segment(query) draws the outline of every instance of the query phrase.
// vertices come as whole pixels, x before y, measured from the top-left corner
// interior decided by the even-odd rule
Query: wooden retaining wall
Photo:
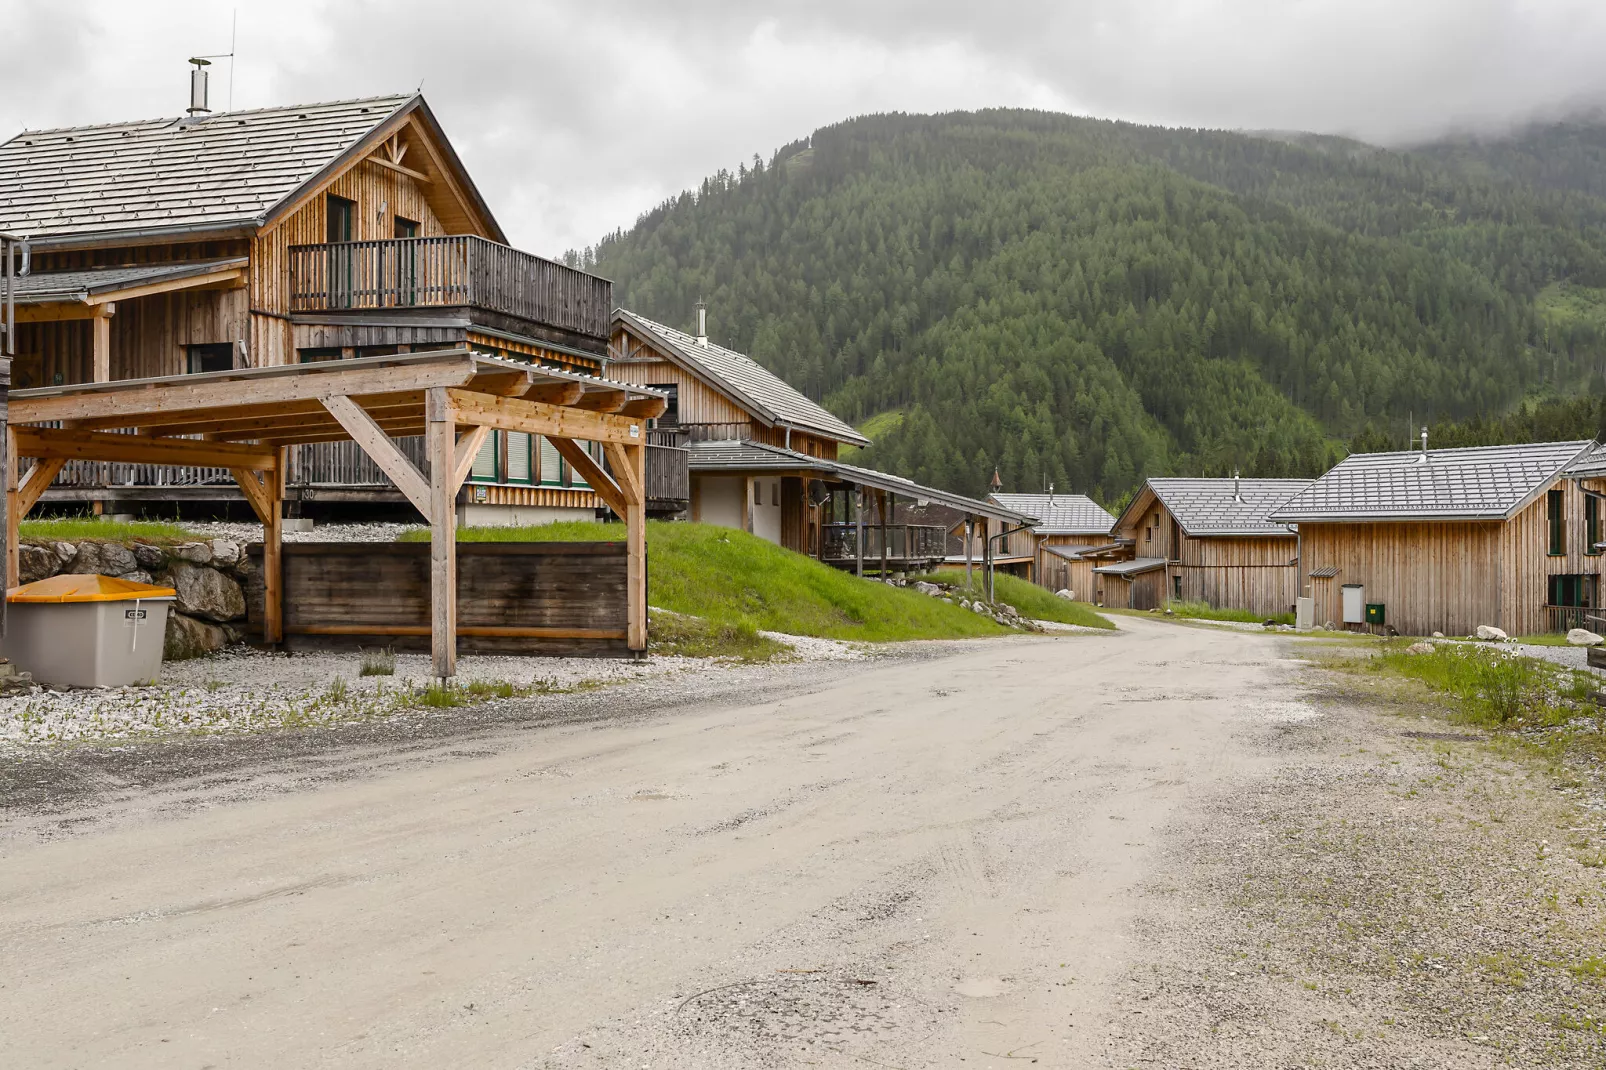
[[[458,652],[464,654],[546,655],[627,657],[627,543],[458,543]],[[430,546],[426,543],[286,543],[283,547],[285,645],[291,650],[389,646],[401,650],[429,650]],[[248,632],[260,636],[263,616],[260,543],[247,548],[254,565],[247,588]]]

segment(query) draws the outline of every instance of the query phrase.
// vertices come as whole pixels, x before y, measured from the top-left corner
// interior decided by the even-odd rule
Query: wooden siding
[[[458,547],[458,620],[460,653],[626,656],[626,543],[600,543],[460,543]],[[384,628],[427,626],[430,619],[430,545],[422,544],[286,543],[283,549],[283,603],[285,639],[290,648],[348,647],[354,645],[428,649],[428,636],[386,635]],[[260,543],[248,548],[255,567],[247,584],[248,632],[260,634],[264,608]],[[617,633],[617,638],[579,635],[503,637],[472,634],[475,628],[515,628]],[[375,626],[373,634],[315,635],[315,628]]]
[[[1600,575],[1603,558],[1585,553],[1584,493],[1574,481],[1560,479],[1547,486],[1563,491],[1566,554],[1550,556],[1546,496],[1544,492],[1508,522],[1301,524],[1302,570],[1313,597],[1316,623],[1342,620],[1341,588],[1345,584],[1362,583],[1365,602],[1384,604],[1386,622],[1405,634],[1468,634],[1481,624],[1493,624],[1513,635],[1542,633],[1553,626],[1545,609],[1550,575]],[[1309,572],[1336,567],[1341,571],[1333,579],[1309,578]]]
[[[1298,569],[1294,562],[1299,544],[1295,536],[1197,538],[1181,535],[1177,561],[1168,567],[1169,576],[1180,578],[1181,598],[1185,601],[1201,601],[1213,607],[1239,609],[1265,616],[1291,612],[1295,601]],[[1175,579],[1168,581],[1168,596],[1176,591]],[[1168,536],[1168,549],[1173,540]]]
[[[187,370],[185,345],[211,343],[236,343],[246,337],[248,329],[245,289],[194,290],[157,294],[117,302],[110,320],[111,376],[114,380],[179,374]],[[18,388],[80,383],[93,381],[91,320],[19,324],[18,351],[13,364],[13,384]],[[241,359],[236,345],[236,363]]]

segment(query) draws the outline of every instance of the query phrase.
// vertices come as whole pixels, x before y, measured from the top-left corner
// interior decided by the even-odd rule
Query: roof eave
[[[48,233],[25,236],[30,248],[38,252],[44,252],[89,247],[112,247],[181,237],[198,239],[243,238],[251,237],[259,224],[257,219],[241,218],[218,223],[165,227],[137,227],[69,234],[52,235]]]

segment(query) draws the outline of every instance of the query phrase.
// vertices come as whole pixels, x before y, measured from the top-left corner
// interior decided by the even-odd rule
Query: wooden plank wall
[[[1564,554],[1549,555],[1549,525],[1546,498],[1544,494],[1502,526],[1499,551],[1500,599],[1509,626],[1499,625],[1512,635],[1547,632],[1550,624],[1543,607],[1549,595],[1548,576],[1574,574],[1599,576],[1602,572],[1602,556],[1586,553],[1585,493],[1579,481],[1559,480],[1551,486],[1563,490]],[[1606,502],[1601,505],[1602,534],[1606,536]]]
[[[627,656],[626,543],[600,543],[460,543],[458,547],[458,622],[460,627],[512,627],[617,630],[619,639],[459,637],[459,653],[603,656]],[[380,634],[335,636],[305,634],[306,627],[377,624],[427,626],[430,620],[430,545],[426,543],[368,544],[288,543],[283,546],[284,624],[286,643],[293,649],[391,646],[403,650],[428,650],[429,636],[397,637]],[[264,603],[261,576],[261,543],[248,548],[254,567],[246,590],[248,607],[247,631],[260,637]]]
[[[1213,607],[1239,609],[1267,616],[1291,611],[1295,601],[1298,569],[1294,562],[1298,549],[1298,539],[1293,536],[1195,538],[1184,535],[1180,541],[1180,563],[1172,566],[1181,579],[1182,600],[1203,601]]]

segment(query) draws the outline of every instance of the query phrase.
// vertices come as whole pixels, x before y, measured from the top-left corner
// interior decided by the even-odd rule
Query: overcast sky
[[[514,244],[549,256],[588,243],[705,176],[848,117],[872,111],[940,111],[991,106],[1024,106],[1171,125],[1317,130],[1396,144],[1454,128],[1489,129],[1606,100],[1606,0],[992,0],[596,0],[573,2],[247,0],[239,4],[233,106],[245,108],[384,94],[420,85]],[[23,129],[180,114],[186,102],[188,55],[228,51],[231,5],[165,0],[0,0],[6,54],[0,60],[0,138]],[[214,66],[213,104],[228,104],[229,63]]]

